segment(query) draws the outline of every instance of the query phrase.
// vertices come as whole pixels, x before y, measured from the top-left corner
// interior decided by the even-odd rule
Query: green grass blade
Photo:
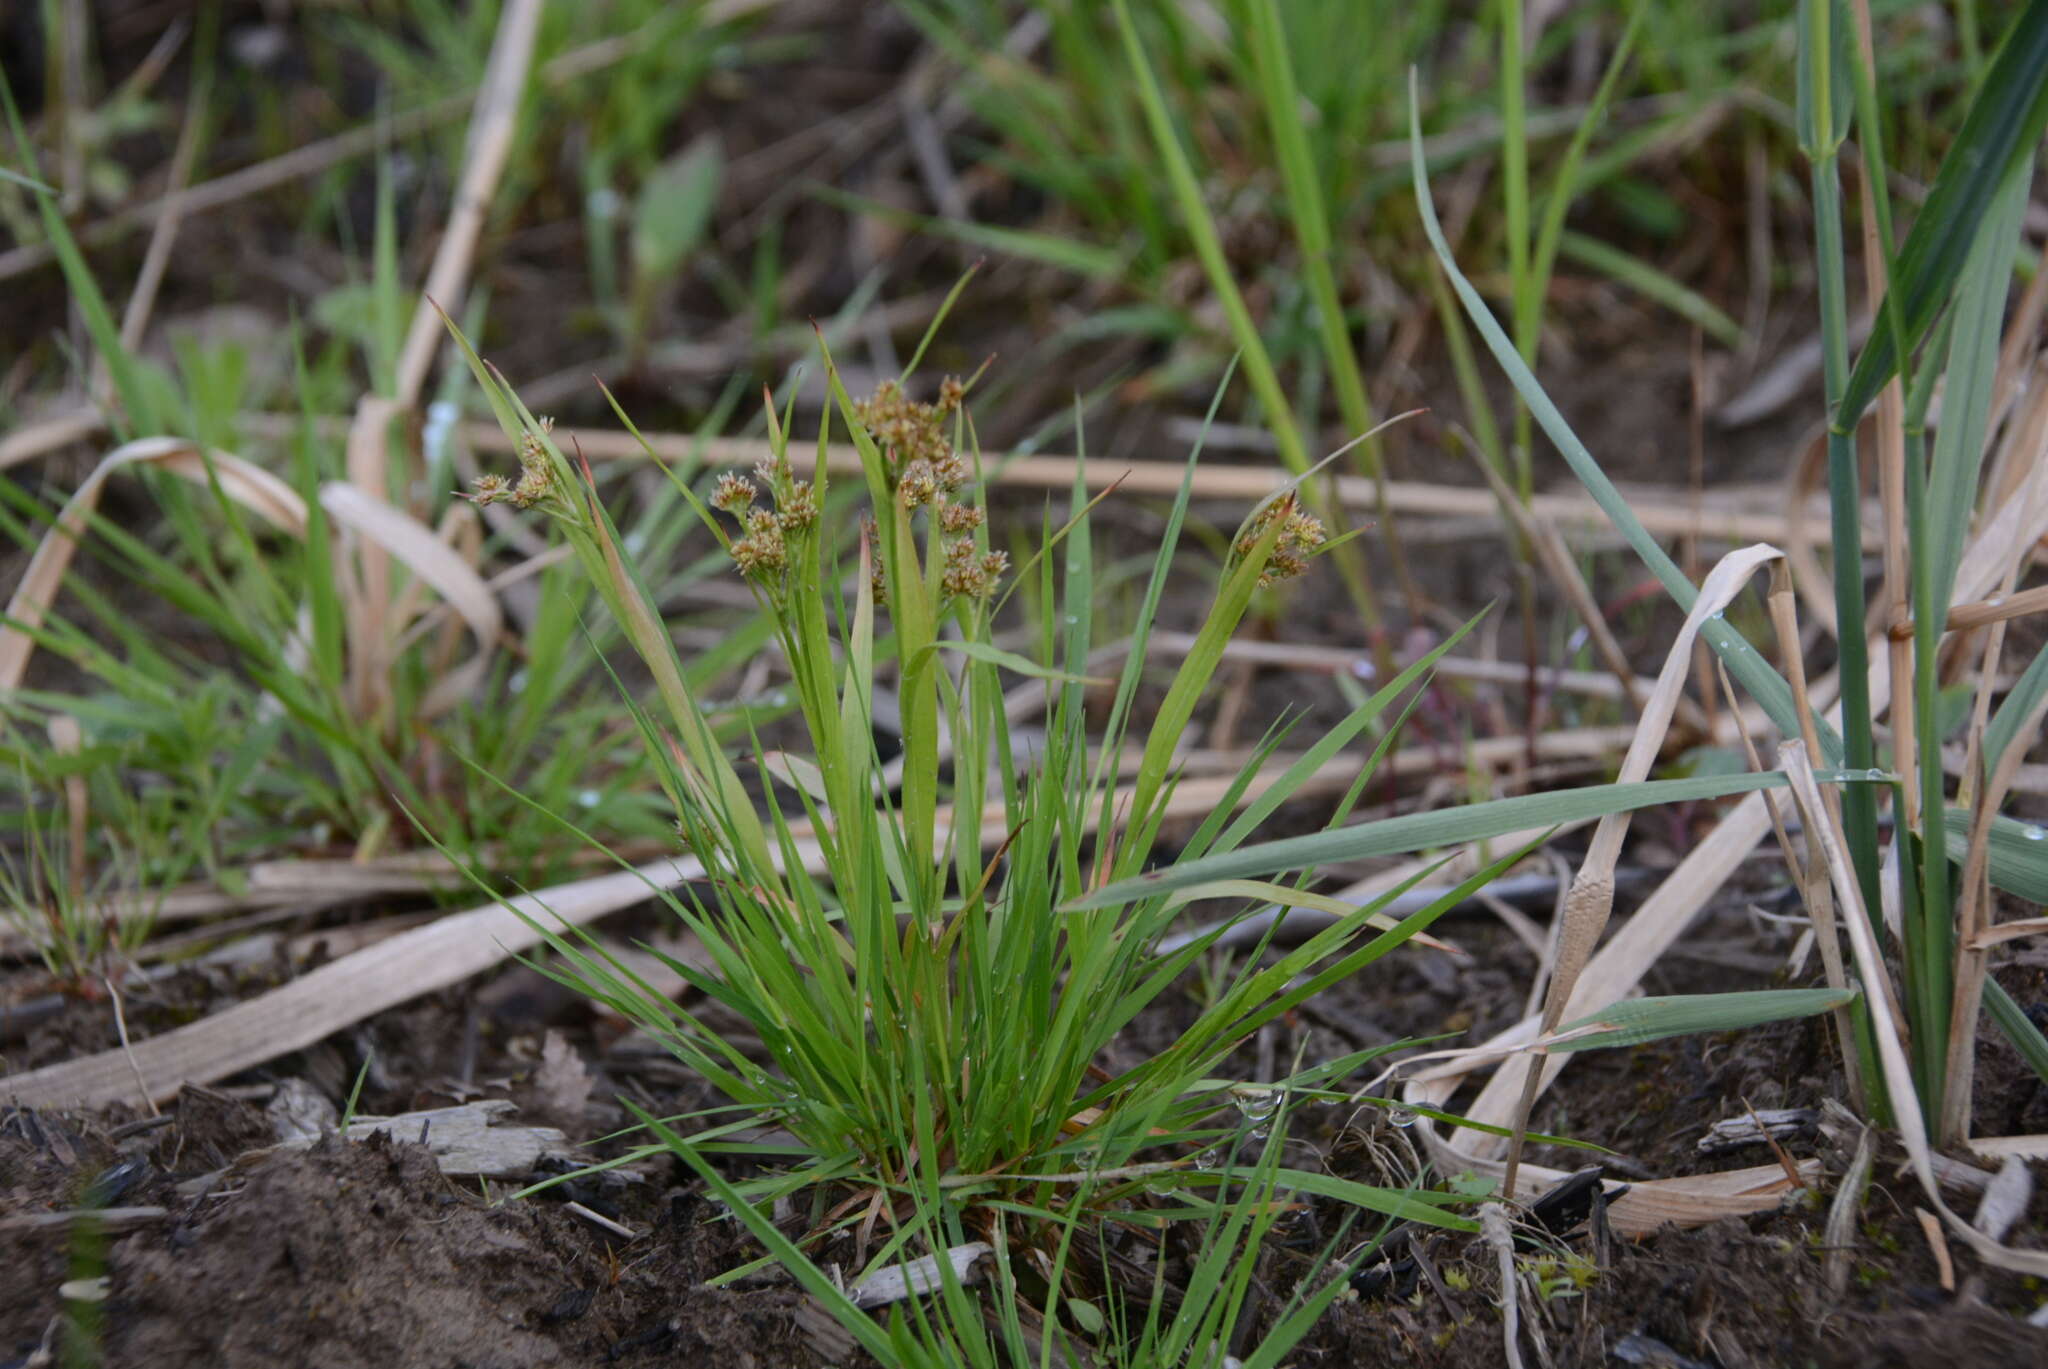
[[[1630,290],[1684,318],[1728,348],[1737,349],[1744,345],[1747,339],[1741,325],[1702,296],[1639,259],[1594,238],[1575,232],[1564,232],[1559,240],[1563,254],[1605,275]]]
[[[1283,463],[1296,475],[1306,471],[1310,464],[1309,452],[1263,339],[1237,285],[1213,217],[1130,14],[1128,0],[1114,0],[1118,24],[1156,150],[1169,179],[1184,224],[1242,355],[1242,364],[1277,443]]]
[[[1066,906],[1067,911],[1103,908],[1216,880],[1254,878],[1286,871],[1475,841],[1553,825],[1588,820],[1666,803],[1713,799],[1785,785],[1783,772],[1772,772],[1602,785],[1555,793],[1523,795],[1442,810],[1409,814],[1373,823],[1279,840],[1226,852],[1120,880]]]
[[[1289,222],[1299,244],[1303,277],[1314,303],[1319,337],[1347,433],[1354,436],[1372,428],[1372,411],[1355,348],[1351,344],[1331,263],[1332,235],[1327,206],[1301,112],[1303,97],[1294,75],[1280,6],[1260,0],[1241,6],[1239,25],[1248,32],[1253,68],[1286,193]],[[1378,468],[1377,446],[1368,442],[1364,451],[1369,474]]]
[[[2019,164],[1987,211],[1958,281],[1954,327],[1949,340],[1941,421],[1935,436],[1928,474],[1923,525],[1915,539],[1925,536],[1926,605],[1915,604],[1916,615],[1930,608],[1936,617],[1929,625],[1938,632],[1944,622],[1976,501],[2008,290],[2012,277],[2012,253],[2032,176],[2031,162]]]
[[[1559,1027],[1560,1035],[1592,1031],[1550,1044],[1545,1048],[1552,1053],[1630,1046],[1679,1035],[1740,1030],[1776,1021],[1815,1015],[1845,1005],[1858,995],[1854,989],[1792,989],[1627,999]]]
[[[1410,140],[1412,185],[1425,232],[1470,320],[1536,420],[1598,504],[1682,610],[1690,611],[1698,590],[1642,524],[1552,402],[1471,283],[1458,267],[1431,203],[1421,142],[1417,72],[1410,71]],[[1703,623],[1701,633],[1738,680],[1787,736],[1799,732],[1799,716],[1789,686],[1752,646],[1722,618]],[[1839,764],[1841,742],[1822,724],[1821,739],[1825,762]]]
[[[708,1185],[714,1194],[783,1265],[870,1354],[883,1364],[898,1363],[889,1338],[875,1321],[855,1305],[835,1283],[807,1257],[805,1253],[740,1193],[689,1141],[676,1134],[664,1122],[625,1099],[625,1106]]]
[[[1278,1177],[1284,1187],[1335,1199],[1372,1211],[1437,1227],[1463,1231],[1477,1231],[1477,1223],[1445,1211],[1442,1206],[1412,1192],[1366,1185],[1323,1173],[1282,1168]]]
[[[1984,988],[1985,1006],[1995,1022],[2039,1077],[2048,1082],[2048,1041],[2026,1012],[1995,979],[1987,978]]]
[[[1987,727],[1982,745],[1984,773],[1988,778],[2024,727],[2038,726],[2036,714],[2048,692],[2048,645],[2044,645],[2005,697]]]

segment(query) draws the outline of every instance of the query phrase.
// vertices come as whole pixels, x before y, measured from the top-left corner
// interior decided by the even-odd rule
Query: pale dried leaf
[[[463,617],[479,644],[477,653],[437,682],[419,706],[420,717],[434,717],[474,694],[484,676],[502,629],[502,609],[477,570],[429,529],[404,512],[349,484],[334,482],[321,487],[320,505],[336,523],[372,542],[437,591]],[[383,623],[382,630],[396,635],[405,623]]]
[[[2031,1202],[2034,1187],[2028,1163],[2018,1155],[2009,1155],[1986,1187],[1971,1223],[1990,1240],[2003,1241],[2014,1225],[2026,1212]]]
[[[533,1084],[537,1104],[546,1112],[559,1117],[573,1118],[580,1115],[591,1093],[594,1082],[581,1056],[560,1032],[550,1029],[544,1037],[541,1063],[534,1073]]]
[[[297,492],[273,474],[234,455],[216,451],[205,455],[196,444],[179,438],[155,437],[128,442],[107,455],[78,486],[38,546],[6,607],[7,624],[0,625],[0,691],[19,688],[36,645],[30,631],[41,625],[57,595],[82,535],[99,503],[106,481],[115,473],[140,464],[165,470],[204,487],[215,477],[225,495],[274,526],[294,536],[304,536],[307,511]]]

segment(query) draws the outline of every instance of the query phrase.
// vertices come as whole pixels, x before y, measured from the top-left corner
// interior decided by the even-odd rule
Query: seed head
[[[1239,557],[1250,556],[1262,538],[1277,525],[1278,529],[1268,560],[1259,581],[1262,588],[1305,574],[1309,556],[1326,541],[1326,532],[1319,519],[1299,507],[1297,498],[1291,492],[1261,509],[1233,546]]]
[[[553,417],[543,417],[537,420],[538,432],[523,432],[518,439],[516,450],[522,470],[529,473],[548,464],[548,455],[541,436],[551,432],[554,422]]]
[[[756,493],[755,486],[743,476],[736,473],[726,473],[720,477],[710,501],[712,506],[743,520],[752,507]]]
[[[779,501],[778,517],[781,528],[787,532],[801,532],[816,525],[819,515],[819,508],[814,487],[809,481],[793,480]]]
[[[909,462],[903,469],[899,477],[898,492],[905,509],[915,509],[932,501],[939,493],[940,485],[931,463],[920,459]]]
[[[730,549],[731,556],[742,573],[752,578],[764,578],[783,569],[787,563],[787,547],[773,515],[762,511],[753,517],[767,520],[767,527],[755,527],[750,517],[750,535],[733,543]]]
[[[945,564],[941,576],[941,588],[945,594],[976,598],[986,598],[991,594],[1008,566],[1008,555],[1002,552],[979,553],[970,537],[960,537],[944,543]]]
[[[940,507],[940,520],[943,530],[951,535],[970,532],[981,526],[984,520],[984,512],[979,506],[949,501]]]
[[[552,468],[543,460],[525,467],[521,478],[512,490],[511,499],[515,506],[526,510],[547,497],[554,484]]]
[[[857,420],[882,449],[887,464],[899,472],[915,462],[937,463],[950,454],[950,444],[945,429],[944,414],[937,406],[910,401],[897,381],[882,381],[871,399],[855,404]]]
[[[478,476],[473,480],[471,492],[459,496],[470,500],[481,507],[509,498],[510,492],[507,481],[502,476],[488,474]]]

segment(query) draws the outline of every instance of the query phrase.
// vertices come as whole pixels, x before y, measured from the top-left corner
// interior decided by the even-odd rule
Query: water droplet
[[[585,809],[595,809],[601,800],[599,791],[592,789],[585,789],[578,794],[578,802]]]
[[[1395,1105],[1389,1108],[1387,1114],[1389,1122],[1396,1127],[1405,1128],[1413,1126],[1419,1119],[1419,1113],[1412,1109],[1404,1106]]]
[[[1376,678],[1376,670],[1373,662],[1367,659],[1361,658],[1353,662],[1351,669],[1352,673],[1359,679],[1369,681]]]
[[[644,533],[637,531],[626,533],[623,539],[624,546],[629,553],[637,556],[643,551],[646,545],[646,537]]]
[[[609,187],[598,187],[590,192],[586,198],[586,210],[592,217],[601,221],[607,221],[616,217],[621,207],[621,200],[617,192]]]
[[[514,672],[508,679],[508,689],[515,694],[522,693],[528,682],[528,676],[526,671],[522,669]]]
[[[2048,840],[2048,831],[2037,825],[2028,825],[2022,829],[2021,835],[2024,839],[2030,841],[2039,841]]]
[[[1216,1168],[1222,1163],[1223,1155],[1220,1149],[1212,1147],[1197,1154],[1195,1158],[1195,1163],[1198,1168],[1204,1170],[1212,1170]]]
[[[1246,1121],[1260,1128],[1273,1117],[1281,1101],[1281,1090],[1265,1088],[1241,1088],[1233,1091],[1233,1099],[1238,1110]]]
[[[1077,626],[1079,622],[1078,616],[1074,614],[1067,614],[1064,618],[1064,623],[1068,626]]]

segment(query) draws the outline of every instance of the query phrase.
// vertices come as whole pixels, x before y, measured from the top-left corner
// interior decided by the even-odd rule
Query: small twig
[[[166,1218],[170,1210],[160,1206],[134,1206],[130,1207],[85,1208],[25,1214],[0,1218],[0,1232],[21,1232],[60,1229],[76,1223],[92,1222],[103,1231],[112,1232],[133,1229]]]
[[[1495,1253],[1501,1287],[1500,1302],[1503,1318],[1503,1338],[1506,1363],[1510,1369],[1522,1369],[1523,1363],[1519,1348],[1519,1286],[1516,1274],[1512,1231],[1507,1209],[1503,1203],[1491,1202],[1480,1207],[1481,1237]]]
[[[1846,1292],[1859,1212],[1874,1169],[1876,1142],[1870,1127],[1858,1123],[1858,1139],[1852,1160],[1837,1187],[1824,1229],[1823,1243],[1825,1250],[1823,1278],[1832,1296],[1838,1299]]]
[[[565,1210],[602,1229],[629,1241],[639,1239],[639,1234],[630,1227],[602,1215],[575,1201],[569,1201],[564,1204]]]
[[[111,977],[102,977],[107,989],[115,1018],[120,1045],[133,1072],[138,1091],[153,1117],[159,1114],[159,1109],[152,1095],[140,1065],[135,1056],[126,1026],[122,998]]]

